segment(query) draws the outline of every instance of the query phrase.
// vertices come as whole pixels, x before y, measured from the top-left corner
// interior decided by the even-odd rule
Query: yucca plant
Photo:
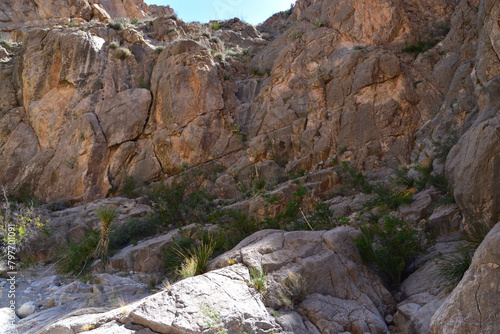
[[[107,256],[109,241],[109,234],[111,222],[117,217],[118,213],[116,207],[106,205],[97,207],[95,212],[95,216],[101,220],[101,232],[99,241],[94,253],[94,257],[99,258],[105,262],[107,261]]]

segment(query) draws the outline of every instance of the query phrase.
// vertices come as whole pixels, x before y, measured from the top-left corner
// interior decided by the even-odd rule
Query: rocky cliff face
[[[333,165],[344,160],[369,174],[370,179],[384,179],[400,166],[432,164],[433,175],[446,176],[457,205],[434,210],[432,203],[438,196],[432,191],[417,194],[412,205],[398,211],[405,220],[415,224],[426,218],[441,236],[461,227],[470,232],[493,227],[500,219],[500,176],[499,95],[500,61],[498,3],[489,0],[431,1],[298,0],[292,10],[277,14],[256,28],[236,19],[214,24],[184,23],[167,7],[146,6],[142,1],[25,1],[4,1],[0,7],[0,31],[4,36],[0,49],[0,183],[12,195],[28,189],[44,202],[60,201],[73,205],[116,195],[128,178],[147,185],[164,178],[170,182],[187,171],[193,172],[216,198],[233,200],[235,206],[255,217],[270,215],[275,208],[264,205],[262,199],[245,199],[244,190],[263,177],[266,188],[280,198],[289,198],[296,188],[293,182],[285,183],[286,175],[307,174],[303,179],[317,201],[328,199],[341,187]],[[399,332],[414,330],[427,334],[432,316],[442,303],[441,314],[434,316],[432,328],[437,334],[462,312],[451,301],[468,299],[476,286],[471,277],[487,266],[476,264],[450,299],[438,293],[425,294],[411,279],[406,285],[410,298],[399,305],[394,320]],[[377,298],[385,299],[385,291],[370,293],[370,321],[359,324],[360,331],[383,332],[388,330]],[[312,320],[324,305],[335,310],[337,294],[319,293],[303,311]],[[340,212],[349,212],[357,203],[338,197],[328,203]],[[132,316],[142,320],[149,315],[136,308]],[[292,331],[307,331],[308,323],[300,323]],[[267,329],[275,328],[276,321],[266,318]],[[172,324],[154,324],[167,332]],[[424,278],[430,276],[427,269],[417,273]],[[233,272],[227,275],[249,276],[246,272]],[[334,326],[347,330],[340,319]],[[322,329],[320,316],[313,326]],[[160,302],[173,303],[171,296]],[[356,297],[349,299],[355,309]],[[290,313],[282,317],[298,317]]]
[[[90,3],[82,1],[72,5],[36,3],[38,10],[27,10],[32,2],[4,4],[4,29],[25,35],[22,46],[10,43],[2,64],[2,120],[0,180],[12,193],[24,185],[44,200],[84,201],[112,194],[128,175],[148,184],[162,176],[171,176],[185,169],[219,163],[228,168],[224,184],[226,193],[234,193],[237,182],[249,182],[249,170],[257,166],[276,174],[318,169],[333,157],[354,162],[365,169],[400,166],[433,155],[439,145],[461,138],[446,161],[446,173],[467,221],[479,220],[490,226],[498,220],[495,129],[496,91],[496,35],[495,6],[487,2],[380,3],[375,7],[362,1],[332,3],[320,1],[299,1],[289,16],[273,17],[258,30],[237,20],[228,21],[216,32],[207,25],[187,24],[174,18],[160,17],[146,23],[115,31],[92,19],[89,7],[101,6],[111,16],[142,17],[157,10],[140,3],[124,6],[114,2]],[[57,26],[49,30],[34,29],[25,22],[57,17],[81,17],[77,27]],[[401,52],[401,48],[412,45],[413,53]],[[436,171],[443,172],[442,161],[434,166]],[[473,188],[465,180],[475,180]]]

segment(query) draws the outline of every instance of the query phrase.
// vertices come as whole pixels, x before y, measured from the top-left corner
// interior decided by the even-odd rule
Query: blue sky
[[[289,9],[291,4],[295,4],[295,0],[144,0],[147,4],[168,5],[172,8],[179,17],[186,22],[196,21],[205,22],[218,19],[224,20],[229,18],[238,17],[251,24],[255,25],[264,21],[272,15],[277,12]]]

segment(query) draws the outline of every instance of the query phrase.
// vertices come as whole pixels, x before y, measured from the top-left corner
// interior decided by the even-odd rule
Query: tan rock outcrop
[[[141,0],[77,0],[73,1],[61,0],[4,0],[0,9],[0,33],[8,35],[12,40],[21,41],[25,33],[34,28],[49,27],[59,25],[66,25],[72,20],[85,22],[96,19],[102,22],[107,22],[112,18],[144,18],[151,15],[155,15],[159,16],[166,15],[171,15],[175,12],[168,6],[149,6]]]
[[[494,333],[498,331],[498,325],[500,321],[500,316],[498,312],[498,302],[500,298],[500,294],[498,288],[498,282],[500,279],[500,224],[496,224],[488,234],[475,253],[471,266],[462,279],[459,284],[447,299],[436,312],[432,319],[431,326],[431,332],[436,334],[441,333],[468,333],[472,332],[489,333]]]

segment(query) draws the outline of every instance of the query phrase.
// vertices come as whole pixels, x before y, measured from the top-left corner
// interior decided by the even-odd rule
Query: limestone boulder
[[[432,318],[431,327],[431,333],[465,333],[476,332],[479,328],[482,333],[495,333],[498,329],[498,325],[500,321],[499,308],[500,292],[498,288],[498,282],[500,278],[500,224],[497,223],[488,234],[475,253],[470,267],[458,285],[447,299],[436,312]]]
[[[500,116],[496,116],[472,127],[459,141],[457,145],[452,148],[446,162],[446,171],[454,190],[454,195],[457,203],[465,217],[465,229],[473,228],[474,224],[482,224],[491,228],[500,218],[500,195],[496,186],[500,181],[500,177],[497,172],[500,168],[500,139],[498,135],[500,128]]]
[[[130,311],[128,318],[131,322],[144,326],[160,333],[168,333],[172,331],[189,332],[200,332],[213,327],[220,330],[224,329],[232,333],[254,333],[258,332],[269,333],[283,333],[279,325],[275,322],[274,318],[266,309],[261,297],[249,283],[250,279],[249,270],[241,264],[208,273],[204,275],[186,279],[176,284],[166,291],[147,298]]]
[[[163,264],[162,251],[167,247],[172,245],[174,241],[173,237],[179,237],[179,230],[175,230],[166,234],[146,240],[142,241],[136,245],[131,245],[124,248],[117,254],[110,258],[110,265],[114,268],[123,271],[135,271],[149,273],[156,273]]]
[[[340,227],[330,231],[312,232],[287,232],[268,230],[258,232],[244,240],[232,250],[215,259],[211,264],[211,268],[224,267],[233,262],[245,264],[250,267],[261,268],[268,274],[268,305],[277,308],[284,307],[279,297],[279,292],[284,280],[290,275],[290,271],[301,277],[305,285],[305,299],[295,307],[302,319],[301,325],[296,324],[291,327],[305,327],[314,332],[338,332],[349,331],[355,333],[371,332],[376,333],[386,333],[387,329],[384,319],[394,305],[392,297],[378,278],[365,267],[353,242],[359,232],[351,228]]]
[[[31,302],[27,302],[27,303],[22,304],[17,311],[17,316],[21,319],[25,318],[29,316],[34,313],[36,309],[35,305]]]

